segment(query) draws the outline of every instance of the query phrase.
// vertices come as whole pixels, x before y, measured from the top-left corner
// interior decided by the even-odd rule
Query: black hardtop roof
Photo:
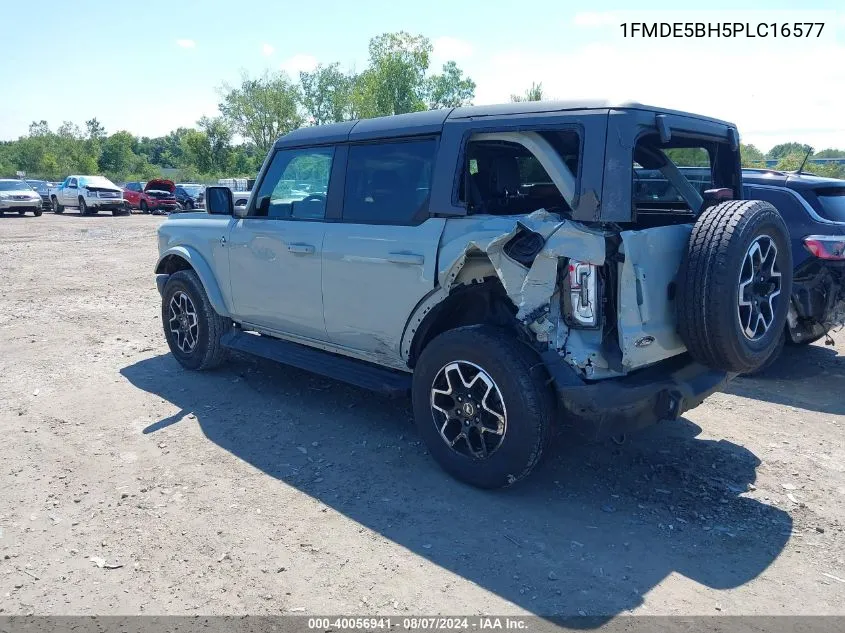
[[[302,127],[278,138],[275,148],[341,142],[349,140],[363,140],[382,139],[439,133],[447,120],[461,120],[524,114],[560,113],[568,111],[599,110],[636,110],[677,115],[701,119],[736,128],[734,124],[710,117],[631,102],[619,103],[599,100],[565,101],[535,101],[440,109],[367,119],[355,120],[318,126]]]

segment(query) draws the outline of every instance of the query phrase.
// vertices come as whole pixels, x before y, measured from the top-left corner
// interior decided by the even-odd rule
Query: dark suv
[[[792,297],[784,339],[785,343],[808,344],[824,337],[827,331],[845,325],[845,180],[841,180],[765,169],[744,169],[743,174],[744,195],[749,198],[764,200],[774,205],[783,217],[790,231],[795,269]],[[777,359],[778,349],[766,365]]]

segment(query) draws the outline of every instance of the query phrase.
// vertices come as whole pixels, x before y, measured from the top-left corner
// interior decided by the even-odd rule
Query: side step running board
[[[388,369],[368,363],[302,345],[265,336],[234,330],[222,337],[221,343],[225,348],[274,361],[345,382],[359,387],[386,394],[392,397],[405,397],[411,392],[412,374]]]

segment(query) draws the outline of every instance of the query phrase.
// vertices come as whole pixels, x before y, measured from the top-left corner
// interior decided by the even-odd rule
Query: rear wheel
[[[497,488],[513,484],[528,475],[539,461],[548,442],[555,407],[552,393],[542,364],[534,351],[499,328],[482,325],[454,329],[439,335],[424,348],[416,365],[413,380],[413,409],[417,427],[430,452],[443,469],[459,480],[481,488]]]
[[[793,269],[788,230],[776,208],[764,201],[751,200],[726,202],[706,209],[694,225],[681,266],[676,304],[679,333],[691,355],[702,364],[728,372],[749,373],[761,367],[773,354],[783,335],[791,292]]]
[[[221,344],[221,338],[231,327],[231,322],[215,312],[197,275],[192,270],[183,270],[173,274],[167,279],[162,298],[162,320],[166,339],[171,351],[180,364],[189,369],[200,370],[211,369],[220,365],[225,359],[225,351]]]

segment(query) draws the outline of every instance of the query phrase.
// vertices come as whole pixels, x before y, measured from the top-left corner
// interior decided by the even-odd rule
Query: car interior
[[[476,214],[507,215],[529,213],[542,208],[567,215],[572,212],[570,207],[537,156],[521,143],[502,140],[470,141],[466,147],[467,167],[461,181],[460,199],[468,202],[469,213]],[[573,131],[559,132],[540,132],[541,136],[551,144],[573,176],[577,177],[579,166],[579,136]]]

